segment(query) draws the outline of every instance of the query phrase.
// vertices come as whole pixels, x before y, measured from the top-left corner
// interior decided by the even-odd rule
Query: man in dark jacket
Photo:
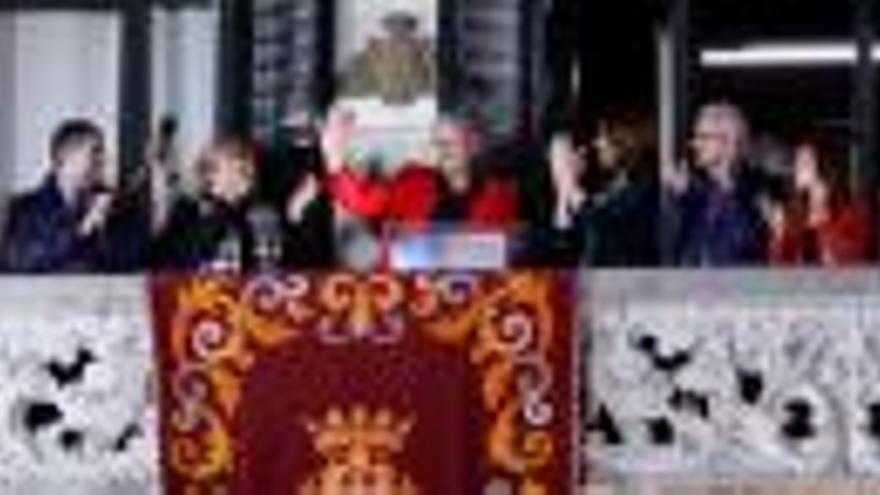
[[[14,198],[9,206],[8,217],[0,247],[0,266],[4,271],[27,272],[77,272],[104,271],[123,268],[123,253],[116,249],[115,242],[120,231],[119,225],[114,226],[114,196],[103,184],[103,134],[96,125],[86,120],[76,119],[63,122],[52,135],[50,146],[51,170],[41,185],[33,191]]]
[[[760,202],[767,183],[762,173],[747,163],[748,128],[745,118],[737,107],[724,103],[713,103],[703,107],[695,123],[692,144],[696,167],[689,171],[674,171],[665,174],[670,211],[665,212],[670,222],[663,227],[671,231],[671,246],[676,263],[685,266],[736,266],[760,264],[766,260],[766,226],[761,211]]]

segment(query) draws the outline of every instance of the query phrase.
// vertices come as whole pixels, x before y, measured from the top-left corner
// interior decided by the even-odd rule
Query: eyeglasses
[[[693,137],[693,141],[697,141],[701,142],[713,140],[719,140],[724,138],[724,134],[717,132],[696,132]]]

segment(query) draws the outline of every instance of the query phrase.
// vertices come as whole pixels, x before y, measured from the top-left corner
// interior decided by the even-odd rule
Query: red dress
[[[786,216],[786,224],[781,233],[772,237],[769,251],[771,263],[779,265],[796,265],[814,263],[829,266],[850,265],[864,263],[871,260],[873,231],[868,207],[862,203],[854,202],[841,205],[833,210],[826,220],[814,226],[808,226],[802,213],[798,213],[796,209],[790,209]]]

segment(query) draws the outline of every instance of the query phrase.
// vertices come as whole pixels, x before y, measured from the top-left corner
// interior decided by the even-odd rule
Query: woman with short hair
[[[195,164],[197,187],[195,197],[181,197],[173,205],[165,226],[156,238],[154,245],[154,264],[160,268],[192,270],[242,270],[254,266],[255,262],[253,226],[250,219],[254,206],[254,196],[256,168],[256,150],[248,140],[232,136],[224,136],[214,140],[202,150]]]

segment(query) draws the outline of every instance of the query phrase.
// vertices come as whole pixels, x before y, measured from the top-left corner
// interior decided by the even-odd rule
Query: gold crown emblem
[[[398,456],[404,451],[406,440],[414,424],[412,418],[402,418],[385,408],[372,413],[368,408],[359,405],[346,412],[338,408],[330,409],[320,421],[306,419],[304,425],[311,437],[314,450],[321,458],[322,465],[316,474],[309,477],[299,490],[299,495],[340,495],[360,493],[369,493],[377,495],[414,495],[418,493],[412,480],[395,466]]]

